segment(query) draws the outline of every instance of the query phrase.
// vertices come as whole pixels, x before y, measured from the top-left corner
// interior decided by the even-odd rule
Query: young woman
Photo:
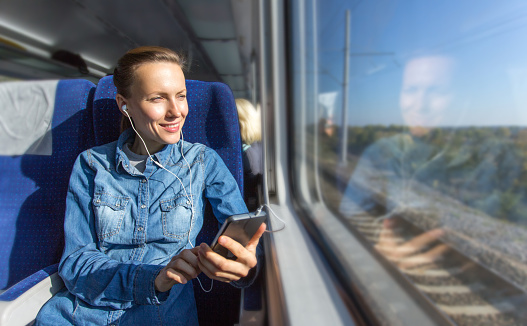
[[[228,260],[214,253],[206,243],[194,248],[194,243],[203,223],[204,201],[205,196],[211,202],[215,216],[221,223],[230,215],[248,212],[234,179],[220,157],[212,150],[201,144],[192,144],[181,140],[181,131],[188,113],[183,60],[179,55],[168,49],[157,47],[141,47],[127,52],[119,61],[114,73],[114,81],[118,92],[116,100],[125,120],[132,127],[124,130],[117,141],[85,151],[77,159],[70,179],[65,220],[65,249],[59,265],[59,273],[67,286],[44,306],[37,317],[37,325],[61,325],[65,324],[86,325],[194,325],[198,324],[191,280],[202,272],[212,279],[227,282],[240,287],[251,283],[257,263],[257,244],[265,228],[264,224],[246,247],[227,237],[220,237],[220,243],[236,255],[237,260]]]

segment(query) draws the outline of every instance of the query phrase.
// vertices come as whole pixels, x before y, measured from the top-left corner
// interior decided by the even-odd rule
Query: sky
[[[409,71],[410,63],[417,58],[442,56],[456,63],[452,67],[448,91],[444,88],[441,92],[449,96],[449,101],[442,101],[446,114],[439,124],[451,126],[496,126],[527,125],[527,42],[523,41],[527,35],[527,1],[514,0],[500,1],[483,0],[441,1],[402,0],[317,0],[316,20],[306,16],[307,35],[316,27],[318,66],[318,92],[327,95],[336,92],[332,117],[338,124],[342,119],[342,93],[344,76],[345,10],[351,10],[351,38],[348,95],[348,125],[391,124],[404,124],[401,103],[402,89],[411,89],[404,81],[406,76],[422,73],[423,69]],[[314,48],[311,36],[306,36],[307,48]],[[443,100],[436,96],[435,101]]]

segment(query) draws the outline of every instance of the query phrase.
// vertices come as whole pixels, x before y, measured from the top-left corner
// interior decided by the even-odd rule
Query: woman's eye
[[[186,98],[186,94],[180,94],[178,97],[179,100],[184,100]]]
[[[159,101],[163,99],[161,96],[155,96],[157,97],[153,97],[149,100],[154,101]]]

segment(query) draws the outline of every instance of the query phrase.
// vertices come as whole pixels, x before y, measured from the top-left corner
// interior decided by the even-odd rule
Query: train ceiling
[[[117,59],[129,49],[142,45],[158,45],[170,48],[186,53],[192,64],[186,78],[211,81],[222,81],[228,84],[237,96],[246,96],[254,38],[254,0],[123,0],[101,1],[79,0],[7,0],[0,2],[0,37],[3,41],[3,48],[16,44],[17,50],[26,51],[32,56],[49,59],[56,50],[66,50],[80,55],[87,64],[91,75],[95,77],[101,77],[112,72]]]

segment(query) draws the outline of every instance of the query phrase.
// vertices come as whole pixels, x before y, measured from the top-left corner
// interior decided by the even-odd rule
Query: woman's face
[[[453,64],[451,60],[447,58],[438,56],[424,57],[412,60],[405,67],[403,79],[403,85],[400,96],[400,105],[403,117],[412,132],[418,135],[427,133],[431,128],[439,126],[443,123],[451,112],[448,111],[452,109],[453,93],[451,84]]]
[[[160,62],[156,63],[146,63],[136,68],[134,81],[131,87],[131,97],[126,99],[122,98],[122,103],[119,103],[119,94],[117,100],[121,107],[125,103],[136,129],[145,142],[151,154],[160,150],[167,144],[177,143],[180,139],[180,133],[188,112],[185,79],[183,72],[178,64],[167,62]],[[132,149],[136,154],[147,154],[140,139],[136,137]]]

